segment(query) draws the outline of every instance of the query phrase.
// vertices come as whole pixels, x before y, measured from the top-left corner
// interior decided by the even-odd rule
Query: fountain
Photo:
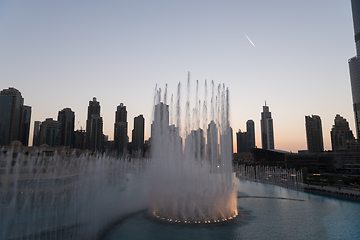
[[[232,172],[232,151],[231,130],[229,126],[229,93],[225,86],[218,85],[217,89],[212,81],[210,120],[207,128],[207,109],[208,105],[206,83],[205,87],[204,100],[199,100],[199,83],[196,81],[195,106],[190,106],[190,76],[187,83],[187,98],[185,104],[185,124],[182,126],[181,91],[181,86],[179,82],[175,103],[174,96],[171,97],[170,112],[167,103],[167,87],[162,95],[161,89],[156,89],[154,108],[154,120],[152,126],[152,137],[151,141],[153,166],[150,170],[152,197],[149,212],[157,220],[173,224],[192,225],[217,224],[234,219],[238,215],[236,186]],[[169,114],[171,119],[176,119],[169,124]],[[185,138],[184,147],[181,136]]]
[[[212,81],[210,99],[207,99],[207,82],[201,102],[198,81],[195,90],[195,101],[190,101],[190,77],[187,84],[187,95],[185,100],[181,98],[181,84],[178,85],[176,97],[172,96],[168,102],[167,90],[156,89],[154,100],[154,110],[151,145],[152,159],[119,159],[99,154],[80,153],[76,150],[56,149],[44,146],[37,148],[22,148],[16,145],[1,149],[0,156],[0,239],[12,240],[47,239],[180,239],[288,239],[292,238],[311,239],[353,239],[360,235],[359,229],[360,222],[357,214],[360,210],[360,203],[328,198],[293,190],[298,189],[302,180],[302,173],[296,171],[262,166],[252,167],[240,166],[233,170],[231,164],[232,156],[231,130],[229,126],[229,93],[223,85],[216,86]],[[235,178],[234,170],[239,178]]]
[[[136,195],[144,194],[140,179],[148,161],[136,159],[118,159],[101,155],[81,154],[76,150],[63,150],[57,151],[53,148],[46,146],[42,146],[38,148],[29,148],[17,146],[13,146],[7,149],[1,149],[0,160],[0,239],[71,239],[90,239],[109,224],[117,219],[122,215],[146,208],[147,203]]]
[[[235,165],[233,168],[236,173],[236,176],[241,179],[253,181],[257,182],[266,183],[272,184],[288,188],[299,190],[303,190],[303,175],[302,170],[290,169],[280,167],[272,166],[249,166],[242,164],[240,165]]]

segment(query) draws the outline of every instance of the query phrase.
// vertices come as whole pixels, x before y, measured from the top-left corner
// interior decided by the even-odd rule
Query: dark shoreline
[[[347,193],[336,191],[332,191],[324,189],[312,187],[304,187],[303,190],[304,192],[314,194],[330,197],[346,200],[360,202],[360,192],[359,194]]]

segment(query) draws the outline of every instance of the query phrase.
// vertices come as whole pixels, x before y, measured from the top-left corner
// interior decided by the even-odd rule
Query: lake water
[[[122,239],[146,239],[153,240],[171,239],[175,240],[179,239],[227,239],[231,240],[242,239],[360,239],[360,203],[320,196],[292,190],[272,185],[240,180],[238,181],[238,206],[243,210],[248,212],[250,217],[241,223],[227,226],[200,228],[166,225],[151,221],[146,217],[144,212],[139,212],[126,219],[117,225],[113,226],[102,239],[109,239],[113,240]]]

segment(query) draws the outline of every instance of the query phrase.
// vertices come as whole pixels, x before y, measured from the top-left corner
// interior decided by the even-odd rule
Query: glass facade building
[[[261,114],[261,128],[262,144],[262,148],[265,149],[269,150],[270,149],[274,149],[274,137],[273,124],[273,120],[271,116],[271,112],[269,112],[269,107],[268,107],[265,102],[265,106],[263,106],[263,111]]]
[[[357,137],[358,139],[360,136],[360,1],[356,0],[351,1],[352,6],[352,10],[354,29],[355,37],[354,35],[356,45],[357,55],[349,60],[349,64],[351,84],[352,93],[353,101],[353,108],[355,117],[355,121]]]

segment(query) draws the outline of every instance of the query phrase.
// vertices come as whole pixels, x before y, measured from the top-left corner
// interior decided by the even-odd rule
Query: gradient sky
[[[265,99],[272,113],[274,124],[275,148],[295,152],[306,149],[305,116],[315,114],[321,116],[325,149],[331,150],[330,131],[337,113],[349,121],[351,130],[355,133],[348,60],[356,54],[350,0],[306,0],[300,1],[276,0],[168,1],[163,0],[145,1],[90,1],[0,0],[0,89],[14,87],[21,91],[27,105],[32,106],[30,141],[32,143],[33,121],[42,121],[50,117],[56,119],[59,110],[69,106],[76,114],[76,129],[85,128],[88,102],[95,96],[100,103],[104,126],[104,133],[112,140],[116,106],[122,102],[127,107],[129,124],[128,133],[130,140],[134,117],[143,114],[145,118],[145,138],[149,138],[155,85],[162,87],[167,83],[170,92],[175,94],[178,82],[186,83],[189,70],[192,82],[199,80],[201,86],[205,80],[226,84],[230,91],[231,123],[234,133],[240,129],[244,131],[247,119],[253,119],[255,123],[256,145],[261,148],[260,125],[260,116]]]

